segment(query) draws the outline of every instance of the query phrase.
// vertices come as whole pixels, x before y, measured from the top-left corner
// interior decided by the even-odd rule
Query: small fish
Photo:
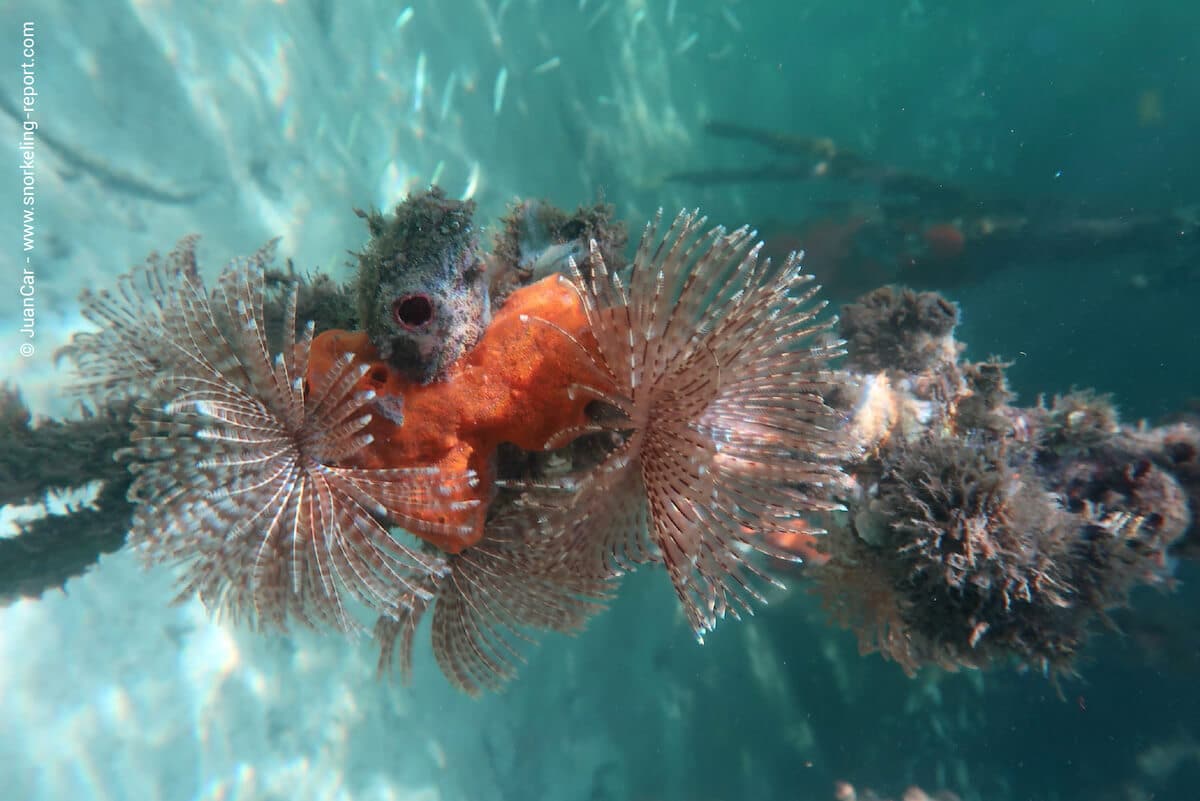
[[[418,56],[414,81],[414,88],[413,111],[418,113],[422,107],[423,97],[425,92],[427,79],[427,61],[425,52],[421,51]]]
[[[559,68],[561,65],[561,60],[558,56],[554,56],[535,67],[532,71],[535,74],[544,74]]]
[[[605,3],[592,17],[586,25],[585,30],[592,30],[608,12],[610,8],[609,3]]]
[[[347,150],[352,150],[359,130],[362,118],[362,114],[361,110],[356,110],[352,116],[348,130],[345,146]]]
[[[414,15],[414,9],[410,6],[406,6],[397,17],[393,25],[393,30],[398,31],[405,27],[410,22]]]
[[[630,37],[632,38],[636,36],[638,29],[646,16],[646,12],[645,8],[641,8],[636,11],[631,19]]]
[[[542,250],[534,254],[529,254],[521,260],[521,266],[529,270],[534,280],[539,280],[554,273],[569,273],[571,259],[580,264],[586,257],[586,248],[578,241],[570,241],[564,243],[549,245]]]
[[[493,108],[494,114],[498,116],[502,108],[507,81],[508,75],[507,67],[502,67],[498,73],[495,81],[493,93]]]
[[[727,24],[736,32],[741,33],[743,29],[742,25],[731,8],[727,6],[722,6],[721,13]]]
[[[448,116],[456,87],[458,78],[457,71],[452,71],[447,81],[442,93],[439,114],[439,120],[444,121]]]
[[[675,51],[675,55],[682,55],[691,49],[697,42],[699,38],[699,34],[697,32],[693,32],[688,35],[680,42]]]

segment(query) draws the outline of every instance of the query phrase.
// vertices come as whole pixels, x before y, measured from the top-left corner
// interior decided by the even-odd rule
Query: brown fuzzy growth
[[[1044,491],[1036,477],[1014,468],[1003,448],[960,440],[926,438],[902,448],[885,468],[876,499],[856,515],[851,529],[835,531],[830,538],[831,561],[815,571],[820,592],[835,618],[858,629],[863,647],[879,650],[911,672],[925,663],[949,668],[984,665],[1008,657],[1058,670],[1068,668],[1085,636],[1090,608],[1076,607],[1067,562],[1079,524]],[[876,581],[883,586],[862,590]]]
[[[613,270],[620,271],[625,265],[624,252],[628,239],[625,225],[614,219],[615,209],[609,204],[599,202],[590,206],[580,206],[572,215],[544,201],[526,200],[514,203],[502,220],[494,239],[493,256],[495,267],[493,271],[491,289],[493,308],[497,307],[518,287],[539,279],[552,271],[567,272],[568,259],[574,257],[578,263],[584,261],[590,244],[594,240],[606,264]]]
[[[1095,608],[1105,609],[1124,604],[1133,588],[1139,584],[1159,584],[1169,579],[1168,549],[1183,537],[1192,524],[1192,512],[1187,494],[1172,474],[1156,465],[1139,443],[1114,441],[1105,447],[1093,450],[1091,458],[1068,463],[1056,474],[1055,487],[1063,496],[1069,508],[1088,522],[1074,555],[1074,583]]]
[[[966,386],[1007,426],[988,428],[963,425],[961,404],[954,431],[928,432],[913,441],[889,441],[878,459],[863,462],[853,472],[867,490],[857,501],[849,526],[834,528],[826,542],[831,559],[814,571],[818,590],[836,621],[856,629],[865,648],[881,651],[911,672],[923,665],[978,666],[1009,659],[1057,673],[1070,671],[1096,620],[1108,620],[1107,612],[1127,604],[1133,588],[1142,585],[1170,586],[1169,552],[1193,523],[1178,464],[1166,452],[1167,431],[1122,430],[1108,404],[1088,392],[1057,400],[1052,410],[1009,408],[998,371],[975,378],[966,365]],[[1174,432],[1178,458],[1189,459],[1186,426]],[[1047,422],[1057,407],[1059,420]]]
[[[948,361],[952,363],[957,355],[950,337],[958,322],[958,306],[935,292],[918,292],[905,288],[885,286],[871,292],[843,308],[838,330],[847,343],[847,366],[867,374],[887,370],[917,373],[932,369]]]
[[[1042,434],[1043,447],[1062,454],[1080,454],[1111,439],[1119,428],[1117,411],[1110,396],[1089,390],[1082,390],[1054,396],[1046,416]]]
[[[436,187],[402,201],[389,218],[377,212],[357,212],[366,219],[371,239],[360,255],[356,287],[359,320],[381,356],[412,381],[427,383],[437,379],[467,350],[479,340],[490,318],[487,276],[473,223],[475,203],[449,199]]]
[[[1177,423],[1161,430],[1158,436],[1158,447],[1153,451],[1154,457],[1161,467],[1171,473],[1188,495],[1191,514],[1191,524],[1178,544],[1178,552],[1195,558],[1200,556],[1200,429],[1190,423]]]
[[[833,529],[822,544],[832,552],[830,561],[809,572],[815,580],[809,589],[816,595],[833,623],[856,634],[861,654],[878,653],[897,664],[911,677],[926,664],[935,664],[950,671],[958,667],[927,640],[916,636],[906,619],[911,612],[911,601],[898,591],[887,561],[849,532]]]
[[[211,295],[200,282],[195,267],[194,240],[184,240],[166,262],[156,259],[122,279],[120,298],[105,293],[84,296],[84,314],[101,329],[75,338],[70,353],[91,371],[87,382],[101,391],[138,395],[132,445],[121,453],[135,477],[128,496],[136,505],[130,539],[150,561],[184,564],[183,595],[197,592],[206,603],[269,627],[285,627],[289,621],[330,622],[348,630],[357,626],[343,603],[348,595],[381,614],[398,615],[407,596],[445,566],[391,535],[386,522],[421,527],[445,489],[470,480],[470,476],[436,476],[425,470],[364,471],[329,467],[364,446],[369,398],[352,390],[363,369],[344,361],[321,385],[305,387],[304,380],[312,335],[311,323],[297,342],[294,291],[283,317],[281,352],[272,359],[266,338],[263,307],[265,267],[273,255],[271,246],[224,271]]]
[[[748,600],[761,598],[749,579],[763,576],[743,554],[741,547],[766,548],[761,536],[764,521],[793,518],[799,510],[832,509],[828,488],[841,479],[835,461],[843,446],[838,417],[821,399],[832,381],[826,363],[841,351],[824,337],[834,321],[817,319],[823,307],[794,253],[782,266],[759,260],[753,232],[744,227],[730,233],[719,227],[701,235],[705,219],[684,211],[661,241],[657,234],[658,219],[647,226],[627,277],[610,270],[595,242],[587,262],[573,273],[584,304],[594,345],[587,347],[603,377],[596,386],[615,387],[615,393],[582,387],[611,411],[598,418],[596,426],[622,434],[620,444],[578,487],[568,531],[583,570],[605,576],[622,567],[651,559],[664,563],[694,631],[700,637],[727,613],[750,608]]]
[[[997,596],[1005,608],[1017,600],[1030,601],[1035,593],[1047,594],[1052,603],[1063,604],[1063,586],[1054,578],[1056,549],[1039,540],[1043,526],[1063,516],[1050,497],[1010,468],[1001,448],[955,439],[926,439],[904,449],[895,465],[891,466],[879,487],[879,509],[886,510],[887,536],[907,563],[914,576],[961,591],[970,588]]]
[[[993,437],[1003,436],[1012,426],[1003,411],[1014,396],[1009,390],[1005,370],[1010,364],[993,360],[984,362],[966,363],[962,369],[967,394],[955,403],[954,421],[957,432],[962,436],[976,432]]]
[[[265,289],[264,312],[269,343],[277,349],[282,341],[284,317],[293,288],[297,294],[296,321],[302,326],[312,321],[317,331],[332,329],[355,330],[359,328],[356,302],[350,287],[338,283],[328,275],[321,273],[298,274],[289,258],[286,270],[268,270],[265,275]],[[294,336],[303,335],[301,330],[294,332]]]

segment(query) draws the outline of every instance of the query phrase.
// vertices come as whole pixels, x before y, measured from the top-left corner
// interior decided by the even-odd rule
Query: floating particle
[[[503,39],[499,27],[499,19],[491,12],[487,0],[476,0],[476,5],[489,33],[489,37],[495,50],[500,54],[503,44]]]
[[[1148,89],[1139,94],[1137,105],[1137,117],[1140,126],[1145,127],[1161,125],[1165,118],[1164,104],[1162,91],[1158,89]]]
[[[554,56],[535,67],[532,71],[535,74],[543,74],[558,69],[561,65],[561,60],[558,56]]]
[[[493,110],[495,115],[499,115],[503,104],[505,90],[507,82],[508,72],[506,67],[502,67],[498,73],[495,81],[493,93]]]

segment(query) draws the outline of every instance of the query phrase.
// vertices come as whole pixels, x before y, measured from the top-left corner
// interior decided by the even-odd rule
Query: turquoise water
[[[702,207],[714,222],[753,224],[782,247],[803,246],[835,306],[888,281],[940,290],[960,305],[968,358],[1003,357],[1020,405],[1079,386],[1112,394],[1125,422],[1160,422],[1200,396],[1197,132],[1200,128],[1200,13],[1181,2],[1008,3],[493,0],[434,2],[47,2],[0,5],[5,141],[23,142],[22,119],[36,119],[34,247],[22,248],[22,171],[10,167],[4,193],[4,275],[36,270],[36,335],[27,336],[17,280],[0,312],[6,375],[38,415],[74,414],[54,352],[82,323],[76,298],[82,287],[105,288],[147,253],[199,232],[205,273],[275,236],[297,267],[345,279],[367,235],[353,208],[388,208],[433,181],[478,205],[478,221],[495,221],[514,197],[541,197],[567,208],[604,198],[635,231],[658,208]],[[376,680],[374,647],[320,631],[278,637],[211,620],[197,601],[175,605],[171,570],[147,571],[125,550],[38,599],[13,600],[0,610],[0,799],[253,799],[687,801],[834,799],[836,782],[852,783],[859,798],[900,798],[910,786],[984,801],[1194,799],[1200,782],[1200,629],[1195,558],[1178,557],[1174,593],[1140,588],[1057,685],[1036,671],[923,669],[914,679],[877,655],[860,656],[854,634],[833,627],[798,575],[750,620],[726,622],[699,647],[660,574],[640,571],[579,637],[549,636],[504,694],[471,700],[447,685],[422,638],[412,687]],[[792,138],[773,150],[749,134],[719,136],[714,121]],[[812,139],[828,137],[856,166],[834,160]],[[21,107],[21,87],[33,85],[36,102]],[[923,191],[895,189],[906,175]]]

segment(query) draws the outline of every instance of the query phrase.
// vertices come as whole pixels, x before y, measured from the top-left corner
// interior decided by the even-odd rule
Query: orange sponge
[[[606,389],[607,382],[585,350],[587,319],[580,298],[570,282],[557,274],[515,291],[494,317],[480,341],[449,370],[445,379],[424,385],[409,381],[380,358],[364,332],[325,331],[314,340],[308,370],[309,384],[328,372],[348,352],[371,367],[359,382],[359,389],[375,391],[371,422],[366,430],[374,439],[342,466],[380,469],[430,466],[451,470],[474,469],[479,481],[460,499],[482,501],[463,510],[457,523],[470,524],[472,533],[465,537],[426,537],[433,545],[448,553],[457,553],[479,542],[493,489],[495,452],[504,441],[527,450],[539,450],[558,435],[587,423],[585,408],[593,395],[569,392],[573,384]]]

